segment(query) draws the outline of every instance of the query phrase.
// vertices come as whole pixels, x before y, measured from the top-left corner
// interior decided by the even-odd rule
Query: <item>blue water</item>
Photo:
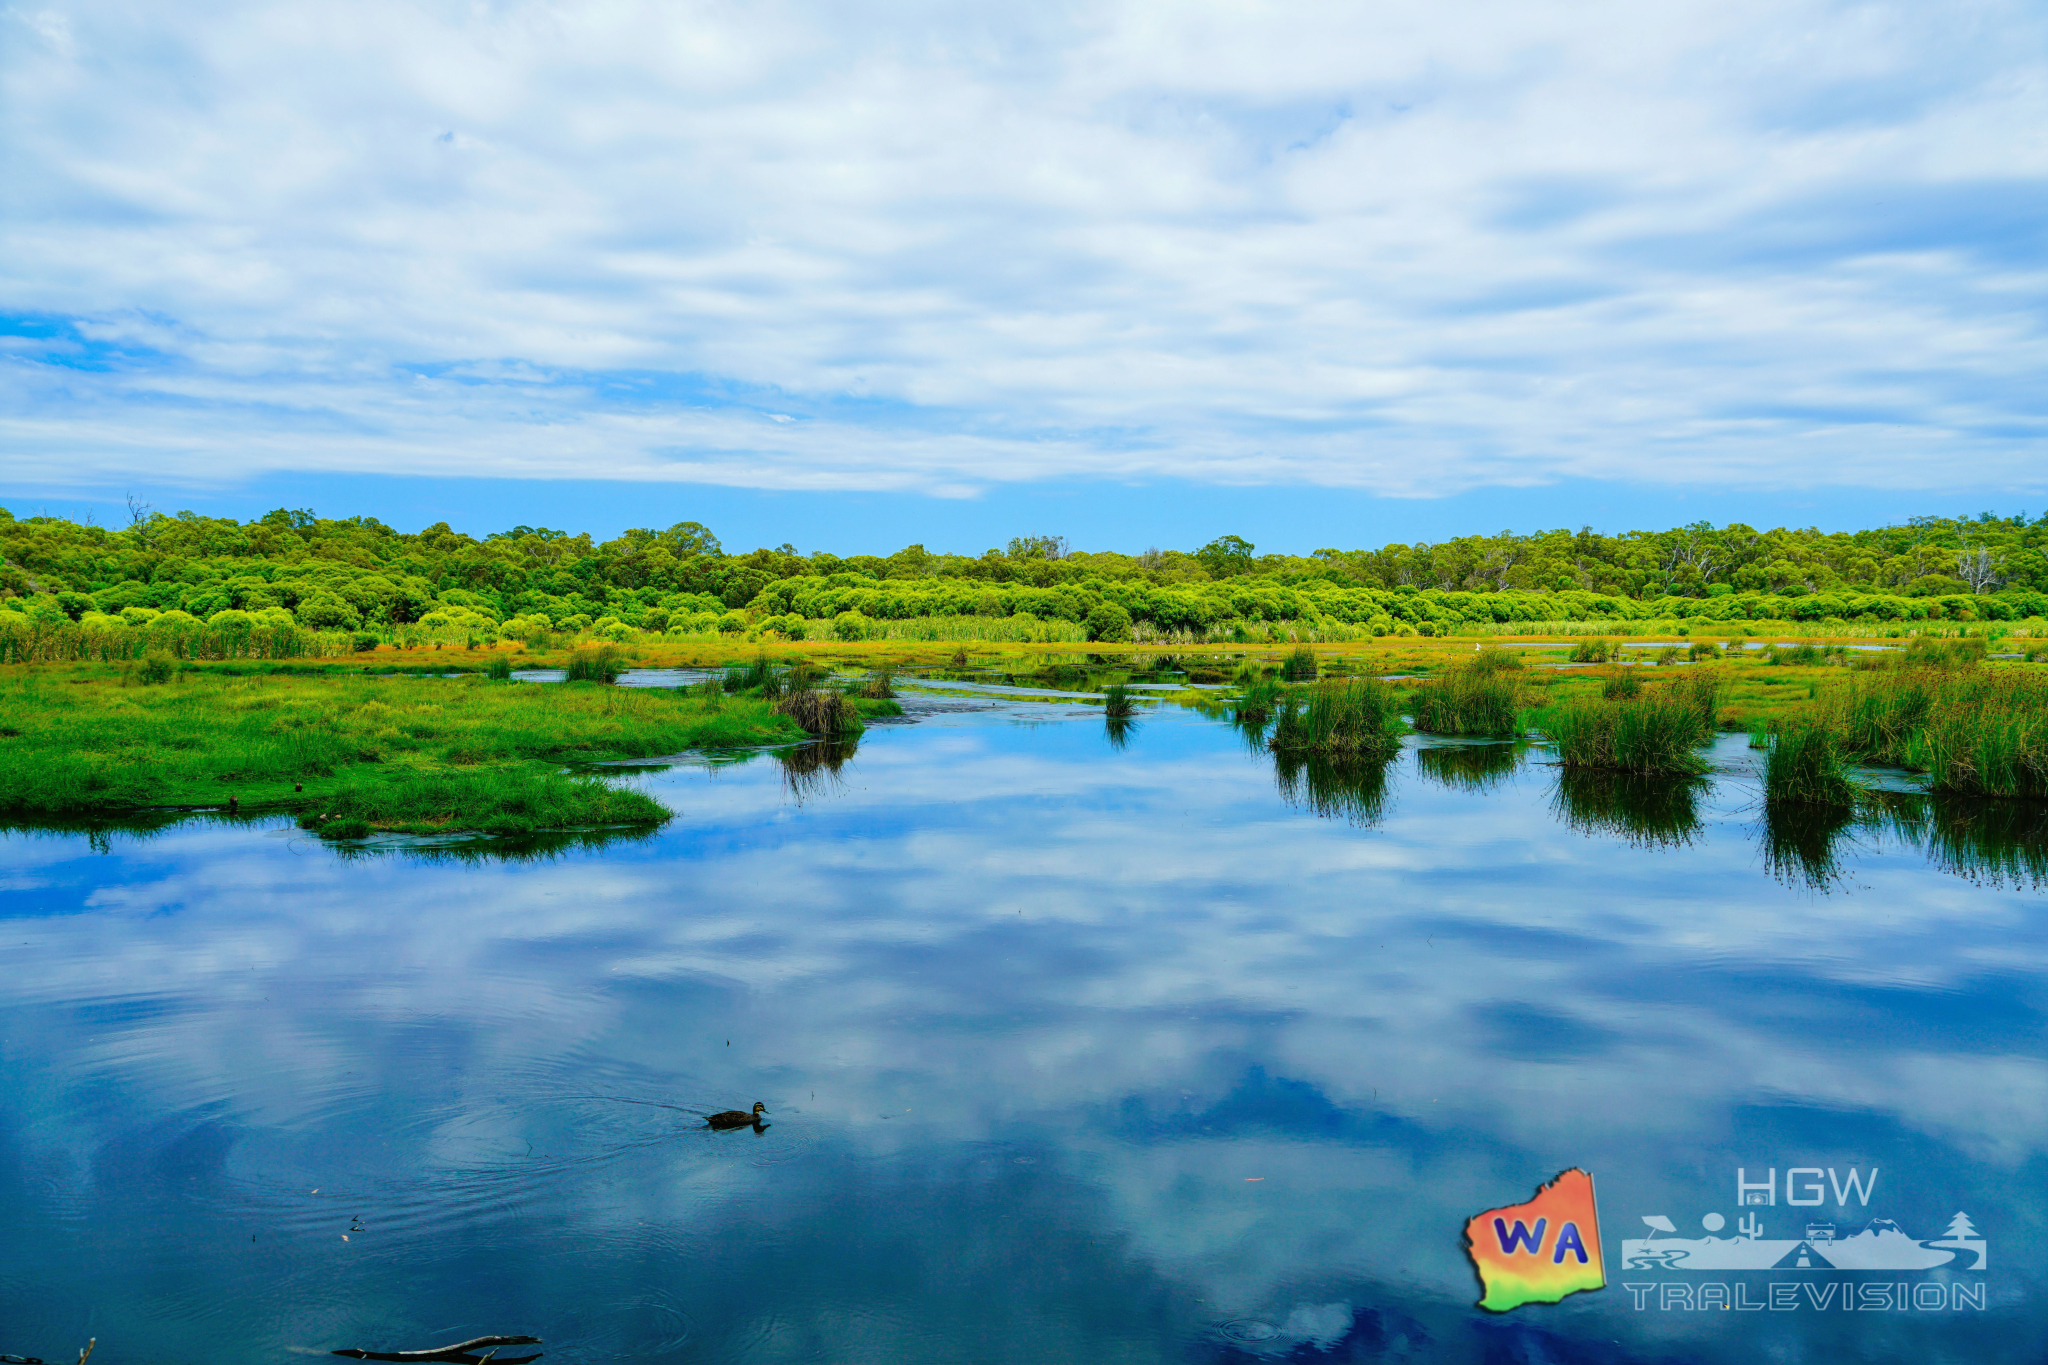
[[[1765,856],[1748,751],[1728,740],[1690,818],[1648,832],[1573,812],[1541,754],[1467,782],[1404,753],[1378,801],[1324,818],[1226,725],[1188,712],[1149,713],[1113,744],[1098,711],[1013,701],[872,729],[841,769],[792,774],[773,755],[634,775],[681,814],[657,836],[509,861],[445,850],[334,851],[281,822],[183,823],[150,836],[11,833],[0,845],[0,1351],[66,1361],[92,1336],[95,1362],[257,1362],[530,1333],[547,1361],[2039,1361],[2048,1327],[2042,1296],[2048,1180],[2048,896],[1880,830],[1851,835],[1826,877],[1801,877]],[[1574,1165],[1596,1177],[1608,1288],[1502,1314],[1480,1311],[1463,1225]],[[1984,1270],[1692,1272],[1624,1266],[1622,1241],[1755,1215],[1766,1239],[1889,1219],[1914,1240],[1938,1239],[1963,1212],[1988,1248]],[[1764,1302],[1773,1282],[1941,1287],[1942,1308],[1674,1308],[1624,1286],[1739,1282]],[[1880,1172],[1867,1204],[1786,1205],[1787,1169]],[[763,1130],[704,1131],[699,1114],[766,1103]],[[1736,1169],[1772,1181],[1773,1205],[1738,1206]]]

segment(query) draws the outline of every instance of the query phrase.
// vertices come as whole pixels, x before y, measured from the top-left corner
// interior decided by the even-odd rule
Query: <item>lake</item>
[[[2048,1194],[2048,914],[2038,844],[1978,812],[1845,830],[1768,826],[1741,737],[1720,741],[1712,781],[1674,793],[1562,782],[1542,750],[1416,741],[1380,775],[1281,769],[1223,721],[1169,707],[1112,734],[1098,709],[1012,697],[911,700],[912,723],[873,726],[851,754],[681,764],[633,776],[680,814],[656,835],[494,855],[470,845],[333,850],[281,820],[189,821],[152,832],[11,831],[0,846],[6,971],[0,981],[0,1351],[64,1361],[96,1336],[95,1362],[266,1362],[525,1334],[547,1361],[2038,1361]],[[1499,1314],[1482,1310],[1464,1224],[1576,1166],[1595,1178],[1606,1288]],[[1807,1250],[1794,1265],[1714,1270],[1715,1261],[1777,1243]],[[760,1103],[765,1127],[707,1131],[702,1114]]]

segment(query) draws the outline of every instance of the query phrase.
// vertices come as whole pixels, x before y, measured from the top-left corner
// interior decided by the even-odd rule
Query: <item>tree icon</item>
[[[1944,1234],[1945,1240],[1976,1240],[1979,1235],[1966,1213],[1958,1212],[1953,1218]]]

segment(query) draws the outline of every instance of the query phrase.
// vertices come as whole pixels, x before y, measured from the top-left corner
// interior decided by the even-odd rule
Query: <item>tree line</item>
[[[1588,528],[1472,536],[1298,555],[1262,554],[1245,538],[1225,534],[1191,550],[1076,551],[1060,536],[1022,536],[977,555],[938,553],[914,544],[887,556],[802,553],[790,544],[733,554],[700,522],[630,530],[611,540],[528,525],[474,538],[441,523],[407,534],[370,517],[328,518],[285,508],[246,522],[132,506],[125,527],[0,511],[0,622],[71,623],[103,629],[200,622],[218,629],[295,626],[326,631],[376,631],[411,626],[476,632],[734,630],[833,619],[850,638],[863,620],[976,615],[1087,623],[1090,637],[1205,636],[1249,622],[1323,622],[1378,633],[1455,628],[1461,621],[1548,622],[1599,620],[2004,620],[2048,615],[2048,516],[1911,517],[1901,524],[1851,532],[1696,523],[1667,530],[1601,534]]]

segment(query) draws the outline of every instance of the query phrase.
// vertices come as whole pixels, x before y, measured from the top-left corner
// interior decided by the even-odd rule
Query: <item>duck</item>
[[[751,1112],[732,1110],[711,1114],[705,1119],[708,1126],[715,1128],[729,1128],[758,1125],[762,1122],[761,1115],[766,1112],[764,1103],[756,1102]]]

